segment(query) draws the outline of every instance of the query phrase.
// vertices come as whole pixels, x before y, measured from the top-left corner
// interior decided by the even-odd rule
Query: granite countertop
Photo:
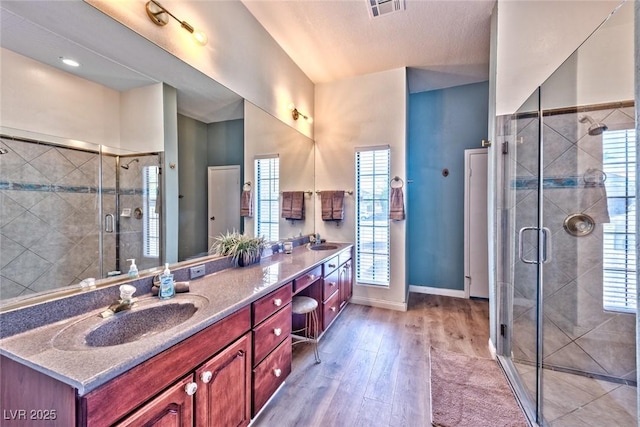
[[[205,299],[209,302],[183,323],[149,337],[121,345],[105,347],[92,347],[60,345],[60,333],[88,316],[97,316],[105,307],[43,326],[0,340],[0,354],[10,358],[76,388],[80,397],[137,365],[211,325],[290,281],[301,273],[321,264],[343,250],[353,245],[344,243],[333,243],[338,249],[314,251],[305,246],[295,247],[292,254],[275,254],[262,260],[260,264],[247,267],[226,269],[195,280],[190,281],[190,292],[176,295],[171,301],[187,301],[194,296],[200,300]],[[139,302],[157,298],[148,294],[139,296]]]

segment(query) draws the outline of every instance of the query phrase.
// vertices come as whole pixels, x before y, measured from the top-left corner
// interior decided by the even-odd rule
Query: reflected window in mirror
[[[636,280],[636,253],[635,249],[636,211],[636,200],[635,196],[636,182],[636,135],[635,128],[602,132],[602,137],[604,182],[606,191],[609,218],[609,222],[603,224],[603,295],[604,309],[623,312],[635,312],[637,287]]]
[[[268,241],[277,241],[279,237],[279,183],[280,179],[279,174],[279,158],[277,154],[272,156],[256,158],[255,163],[256,195],[256,236],[262,236]]]
[[[160,211],[161,207],[158,200],[159,190],[158,180],[159,176],[159,166],[146,166],[143,170],[143,187],[144,199],[143,216],[144,220],[143,231],[143,244],[145,257],[159,257],[160,237]]]

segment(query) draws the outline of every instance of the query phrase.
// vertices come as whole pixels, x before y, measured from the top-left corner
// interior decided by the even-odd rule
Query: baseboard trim
[[[410,292],[434,295],[445,296],[460,298],[467,298],[466,294],[464,290],[457,290],[441,288],[430,287],[422,286],[410,285],[409,288]]]
[[[389,309],[399,311],[407,311],[408,307],[407,302],[403,303],[364,297],[352,296],[350,303],[381,308]]]

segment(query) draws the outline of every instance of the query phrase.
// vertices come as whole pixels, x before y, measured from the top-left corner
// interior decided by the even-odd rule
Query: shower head
[[[120,165],[123,169],[127,170],[129,169],[129,165],[134,162],[138,162],[140,161],[136,158],[132,159],[132,160],[125,164]]]
[[[590,116],[586,115],[579,118],[579,122],[584,123],[588,122],[590,125],[588,129],[588,134],[593,136],[602,134],[604,131],[608,130],[608,126],[601,122],[597,122],[593,120]]]

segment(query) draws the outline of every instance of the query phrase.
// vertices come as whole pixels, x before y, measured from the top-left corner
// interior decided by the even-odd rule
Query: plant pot
[[[261,254],[256,257],[251,259],[249,259],[249,257],[242,256],[237,259],[237,264],[240,268],[241,267],[247,266],[259,263],[261,259]]]

